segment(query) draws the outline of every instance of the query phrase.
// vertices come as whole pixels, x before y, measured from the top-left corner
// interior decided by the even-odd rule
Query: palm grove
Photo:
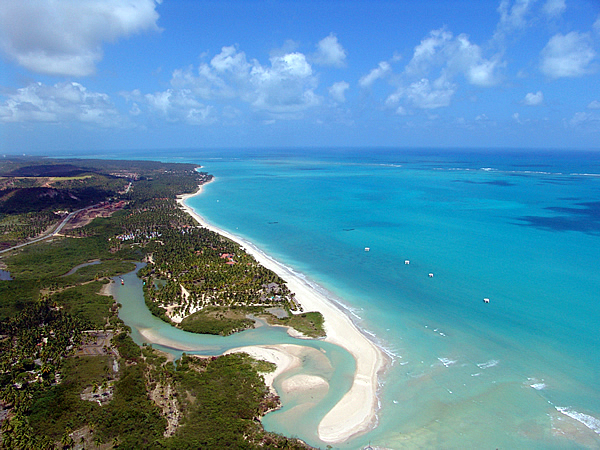
[[[175,362],[150,346],[139,347],[130,339],[127,326],[118,318],[118,305],[103,291],[111,278],[133,270],[135,260],[148,262],[139,274],[145,282],[144,293],[149,310],[164,320],[193,332],[227,334],[253,326],[253,317],[260,316],[268,321],[293,326],[307,335],[323,335],[320,313],[290,314],[300,308],[282,279],[260,265],[236,243],[203,228],[177,206],[176,195],[193,192],[212,177],[190,165],[134,161],[39,161],[16,159],[0,163],[0,228],[2,234],[0,266],[12,279],[0,281],[0,384],[2,444],[5,448],[307,448],[302,442],[263,431],[257,418],[278,405],[278,399],[266,389],[260,373],[274,369],[243,354],[200,359],[186,356]],[[68,211],[83,211],[55,237],[52,232]],[[11,251],[14,246],[39,236],[49,238]]]

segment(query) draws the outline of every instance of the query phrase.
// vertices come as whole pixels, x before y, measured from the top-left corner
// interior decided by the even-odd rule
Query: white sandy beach
[[[356,361],[356,370],[353,383],[350,390],[341,400],[322,420],[318,427],[318,435],[321,440],[328,443],[339,443],[347,440],[351,437],[369,430],[376,423],[377,401],[378,373],[384,366],[385,354],[357,328],[347,315],[332,301],[288,269],[262,252],[251,243],[216,227],[208,223],[184,203],[186,199],[202,193],[201,185],[195,194],[182,195],[178,199],[178,203],[203,226],[237,242],[263,266],[273,271],[286,281],[289,289],[296,294],[296,298],[306,311],[319,311],[325,318],[326,341],[338,345],[352,354]],[[293,363],[288,360],[294,357],[287,352],[284,345],[244,347],[244,351],[253,352],[256,356],[276,363],[282,369],[273,379],[280,373],[293,367]],[[273,357],[275,349],[279,351],[277,358]],[[318,380],[311,380],[306,383],[314,383]]]
[[[290,351],[293,346],[288,344],[283,344],[279,345],[249,346],[230,349],[223,354],[243,352],[248,354],[256,359],[271,362],[277,366],[275,371],[263,374],[265,380],[265,384],[274,390],[273,385],[275,378],[285,372],[301,365],[301,360]]]

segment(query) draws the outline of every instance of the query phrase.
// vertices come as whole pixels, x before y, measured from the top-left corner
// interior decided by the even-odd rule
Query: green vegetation
[[[212,307],[206,307],[201,310],[185,318],[180,325],[183,330],[201,334],[228,335],[238,331],[253,327],[254,321],[245,317],[243,311],[233,309],[224,311],[222,308]]]
[[[180,360],[173,378],[180,392],[185,395],[179,395],[186,418],[173,437],[164,441],[165,447],[174,449],[223,448],[247,449],[270,448],[304,449],[309,447],[297,440],[265,432],[256,420],[267,411],[276,407],[279,402],[277,397],[270,396],[261,376],[256,373],[255,363],[247,354],[232,354],[216,358],[195,358],[184,355]]]
[[[61,306],[63,310],[74,316],[79,317],[87,321],[93,329],[102,329],[106,324],[106,319],[114,302],[111,296],[99,295],[98,292],[107,281],[103,282],[96,281],[89,283],[76,286],[57,292],[50,296],[50,300],[56,304]]]
[[[39,283],[31,280],[17,281],[12,280],[10,281],[0,281],[0,321],[14,316],[39,298],[39,292],[40,290]]]
[[[150,311],[169,323],[174,314],[183,319],[180,327],[190,331],[225,335],[253,326],[252,315],[297,328],[309,336],[323,335],[321,313],[293,314],[286,319],[277,319],[267,311],[274,307],[288,314],[300,308],[282,279],[263,267],[234,242],[201,227],[176,204],[175,195],[192,192],[211,177],[191,165],[148,162],[77,160],[38,163],[29,159],[0,162],[0,250],[50,233],[68,212],[85,208],[62,229],[62,234],[0,255],[0,264],[9,271],[13,280],[0,282],[0,398],[9,409],[8,417],[1,423],[4,448],[70,448],[76,443],[84,447],[161,448],[309,448],[299,441],[264,432],[257,419],[267,411],[278,406],[280,400],[269,393],[259,372],[274,370],[272,364],[253,360],[245,354],[201,359],[184,357],[175,365],[153,348],[136,346],[117,314],[113,298],[98,293],[111,277],[133,270],[133,261],[149,261],[139,274],[145,282],[144,293]]]
[[[0,398],[4,403],[12,406],[12,416],[2,424],[2,435],[5,448],[27,448],[34,443],[34,448],[47,448],[52,439],[36,433],[30,424],[30,415],[36,399],[48,391],[59,376],[63,362],[83,340],[83,330],[88,326],[83,321],[52,306],[48,300],[44,300],[25,309],[13,318],[0,322],[0,335],[4,336],[0,343]]]
[[[42,211],[35,213],[30,212],[21,214],[8,214],[0,215],[0,236],[2,236],[0,243],[0,249],[9,247],[16,244],[38,236],[49,231],[61,221],[61,215],[48,211]]]
[[[64,381],[38,394],[33,403],[29,420],[36,435],[45,435],[54,441],[60,440],[66,429],[74,430],[88,423],[93,423],[101,407],[95,402],[83,400],[80,395],[89,385],[99,386],[112,380],[112,358],[107,356],[68,357],[64,362],[63,373]]]
[[[287,318],[282,319],[272,318],[274,317],[269,318],[269,322],[289,326],[299,331],[306,336],[316,338],[325,336],[323,325],[323,316],[317,312],[309,312],[296,315],[292,315]]]

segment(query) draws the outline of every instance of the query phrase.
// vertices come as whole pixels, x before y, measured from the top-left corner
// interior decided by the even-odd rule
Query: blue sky
[[[438,147],[600,148],[600,2],[596,0],[397,1],[329,0],[248,1],[137,0],[0,0],[0,151],[4,153],[41,153],[151,148],[354,146]]]

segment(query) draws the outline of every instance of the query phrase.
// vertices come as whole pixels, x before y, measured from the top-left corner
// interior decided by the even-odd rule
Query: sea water
[[[598,448],[600,444],[600,220],[600,154],[592,152],[508,151],[445,151],[386,149],[310,149],[284,150],[179,151],[177,159],[164,152],[153,156],[162,160],[198,163],[217,179],[187,203],[208,221],[256,244],[259,248],[331,293],[331,298],[346,307],[356,324],[389,353],[392,362],[380,380],[378,425],[373,431],[336,447],[357,448],[368,445],[391,448],[431,447],[452,448]],[[267,428],[281,429],[266,417]]]

